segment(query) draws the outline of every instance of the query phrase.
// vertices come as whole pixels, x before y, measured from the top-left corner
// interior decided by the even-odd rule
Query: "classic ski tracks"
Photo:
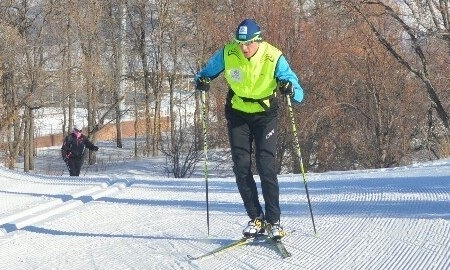
[[[0,236],[4,235],[48,219],[56,215],[63,214],[75,208],[85,204],[113,194],[131,185],[131,184],[128,180],[116,179],[110,179],[98,184],[89,183],[90,185],[81,189],[81,190],[72,194],[58,196],[59,198],[49,200],[27,209],[9,214],[2,217],[0,215]]]

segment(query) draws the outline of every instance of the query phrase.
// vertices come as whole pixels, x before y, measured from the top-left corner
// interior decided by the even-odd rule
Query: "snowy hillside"
[[[53,176],[29,175],[0,168],[0,269],[223,269],[450,269],[450,160],[392,169],[307,174],[314,218],[318,234],[314,235],[301,175],[283,175],[279,177],[281,193],[282,225],[293,234],[285,238],[284,243],[293,256],[283,260],[272,246],[265,244],[244,246],[197,261],[187,261],[187,255],[197,256],[239,238],[243,227],[248,221],[233,177],[209,178],[210,235],[207,234],[204,178],[177,179],[167,178],[157,159],[118,163],[116,167],[100,171],[91,168],[83,177]]]

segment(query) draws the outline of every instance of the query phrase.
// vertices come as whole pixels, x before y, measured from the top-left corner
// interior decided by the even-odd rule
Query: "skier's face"
[[[241,50],[246,58],[250,58],[257,52],[260,43],[256,41],[249,41],[247,42],[239,42],[239,45]]]
[[[73,135],[74,134],[76,138],[80,138],[82,134],[83,133],[79,130],[74,129],[76,130],[73,131]]]

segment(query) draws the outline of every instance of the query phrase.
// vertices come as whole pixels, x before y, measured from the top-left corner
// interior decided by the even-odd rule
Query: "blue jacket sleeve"
[[[297,75],[293,72],[288,63],[286,59],[283,55],[281,55],[277,63],[277,65],[275,71],[275,77],[279,80],[286,80],[291,82],[293,86],[294,90],[294,95],[292,100],[295,102],[299,103],[303,100],[304,94],[303,88],[300,85]]]
[[[211,79],[211,80],[216,78],[223,71],[225,67],[224,58],[224,52],[223,48],[213,54],[203,69],[198,72],[195,76],[195,81],[196,83],[198,79],[202,77],[207,77]]]

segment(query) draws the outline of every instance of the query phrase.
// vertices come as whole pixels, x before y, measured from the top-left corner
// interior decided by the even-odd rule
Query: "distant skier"
[[[82,134],[82,130],[74,127],[72,133],[66,136],[62,145],[61,150],[62,157],[68,168],[70,176],[79,176],[81,170],[81,166],[82,166],[85,147],[93,151],[98,151],[98,147],[88,140],[86,136]]]

